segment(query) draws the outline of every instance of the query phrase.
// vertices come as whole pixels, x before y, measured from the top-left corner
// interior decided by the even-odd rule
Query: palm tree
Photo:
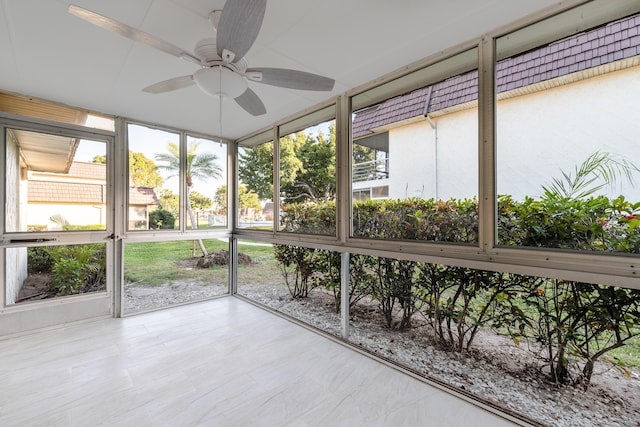
[[[201,142],[195,141],[189,145],[187,152],[186,165],[186,178],[187,190],[186,188],[187,211],[191,223],[192,229],[197,229],[198,225],[190,201],[190,194],[194,179],[220,178],[223,170],[217,165],[218,156],[211,153],[197,153]],[[167,143],[167,152],[154,155],[156,160],[165,163],[158,166],[158,167],[170,173],[167,179],[173,177],[178,177],[180,172],[180,157],[178,144],[172,143]],[[204,256],[206,256],[207,252],[202,240],[198,240],[201,249]]]

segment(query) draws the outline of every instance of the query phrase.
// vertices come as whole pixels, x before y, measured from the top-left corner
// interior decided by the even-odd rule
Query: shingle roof
[[[159,203],[155,192],[152,188],[148,187],[129,187],[129,205],[158,205]]]
[[[87,203],[102,204],[106,203],[106,186],[98,184],[89,184],[65,182],[55,182],[30,180],[28,183],[28,202],[61,203]]]
[[[496,64],[497,93],[503,93],[620,60],[640,55],[640,13],[610,23],[606,25],[566,38],[501,61]],[[475,70],[437,83],[432,86],[419,89],[356,112],[353,124],[353,137],[358,138],[372,133],[371,129],[477,100],[478,92],[478,72]]]
[[[105,180],[106,178],[106,165],[97,163],[73,162],[66,176],[82,178],[98,179]]]

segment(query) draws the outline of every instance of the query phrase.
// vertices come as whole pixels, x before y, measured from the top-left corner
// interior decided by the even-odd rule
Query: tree
[[[195,141],[188,146],[186,161],[186,168],[185,172],[187,188],[185,198],[190,201],[190,194],[194,179],[220,178],[222,171],[216,162],[218,158],[214,153],[197,153],[200,145],[199,141]],[[157,167],[163,169],[170,173],[168,178],[180,176],[180,161],[179,146],[174,143],[167,143],[167,153],[161,153],[154,155],[157,161],[164,162]],[[197,221],[191,203],[187,203],[187,210],[193,230],[198,228]],[[204,256],[208,254],[202,240],[198,240],[201,249]]]
[[[210,208],[213,204],[213,200],[210,198],[196,191],[190,191],[190,203],[192,209],[201,210],[205,210]]]
[[[295,135],[295,141],[292,145],[296,156],[299,161],[299,165],[293,164],[293,168],[285,172],[281,178],[281,191],[285,203],[309,201],[315,203],[321,203],[333,199],[336,191],[335,140],[335,125],[331,125],[328,139],[321,131],[317,137],[300,132]]]
[[[163,177],[159,174],[157,165],[150,159],[140,152],[134,152],[129,149],[129,177],[132,184],[138,187],[147,187],[157,189],[161,187],[163,182]],[[93,163],[106,164],[106,155],[97,155],[92,159]]]
[[[246,185],[240,184],[238,189],[239,205],[240,209],[246,209],[250,208],[257,209],[261,209],[260,199],[256,193],[248,189]],[[216,205],[218,206],[220,211],[225,211],[227,208],[227,186],[223,185],[218,188],[214,197]]]
[[[332,199],[335,195],[336,172],[335,159],[335,123],[329,127],[329,135],[325,136],[321,131],[316,137],[303,131],[280,137],[280,188],[284,203],[312,201],[316,203]],[[249,190],[254,192],[263,200],[271,200],[273,196],[273,143],[267,143],[243,151],[239,157],[239,177],[241,182],[246,185]]]
[[[273,200],[273,143],[269,142],[255,147],[242,149],[239,154],[239,164],[240,164],[238,176],[240,181],[247,186],[247,188],[256,193],[261,200]]]
[[[179,215],[179,196],[170,190],[166,189],[162,189],[159,196],[159,201],[161,208],[169,212],[176,217]]]

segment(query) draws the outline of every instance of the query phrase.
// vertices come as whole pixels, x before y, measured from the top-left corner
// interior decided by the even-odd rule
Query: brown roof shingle
[[[106,203],[106,186],[97,184],[71,183],[67,182],[31,181],[28,181],[28,202],[53,203],[89,203],[102,204]]]
[[[148,187],[129,187],[129,205],[159,205],[156,193],[152,188]]]
[[[620,60],[640,55],[640,14],[636,14],[532,50],[500,61],[496,65],[497,93],[502,93]],[[353,122],[353,138],[359,138],[372,133],[372,129],[476,100],[478,95],[478,71],[474,70],[432,85],[432,93],[425,87],[366,108],[356,112]]]

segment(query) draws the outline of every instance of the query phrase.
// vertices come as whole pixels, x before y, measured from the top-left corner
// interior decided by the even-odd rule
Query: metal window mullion
[[[110,210],[113,214],[113,225],[114,235],[112,253],[112,259],[110,271],[113,285],[113,317],[123,317],[124,295],[124,243],[123,238],[127,232],[128,218],[128,193],[129,189],[128,180],[128,123],[122,118],[116,118],[115,125],[115,140],[113,148],[107,151],[108,165],[110,158],[113,165],[111,169],[113,173],[111,182],[114,189],[112,200],[113,204]]]
[[[337,169],[337,233],[337,237],[340,242],[345,243],[350,235],[351,229],[351,181],[352,177],[351,166],[350,110],[348,97],[340,97],[337,105],[336,124],[336,143],[337,151],[336,155]]]
[[[350,269],[350,256],[349,252],[342,252],[341,255],[341,306],[341,319],[342,335],[345,340],[349,340],[349,322],[350,314],[349,295],[350,277],[349,273]]]
[[[187,210],[186,206],[189,201],[187,197],[186,167],[187,161],[187,139],[185,131],[179,131],[179,178],[180,182],[179,189],[180,195],[179,199],[180,203],[179,210],[180,220],[179,220],[181,232],[186,232],[187,228],[187,224],[190,219],[187,216]]]
[[[478,112],[479,128],[478,151],[478,168],[479,187],[478,191],[479,229],[479,244],[482,251],[489,251],[495,246],[497,233],[496,228],[497,209],[496,188],[496,145],[495,80],[495,43],[492,37],[485,36],[481,40],[479,47]]]
[[[227,145],[227,229],[231,231],[228,240],[228,247],[230,258],[228,274],[229,295],[235,295],[237,292],[238,252],[238,246],[237,239],[234,234],[238,224],[239,204],[239,196],[238,165],[238,152],[239,146],[237,142]]]
[[[278,126],[274,126],[273,133],[273,213],[273,234],[275,235],[279,230],[280,204],[280,153],[279,130]]]

